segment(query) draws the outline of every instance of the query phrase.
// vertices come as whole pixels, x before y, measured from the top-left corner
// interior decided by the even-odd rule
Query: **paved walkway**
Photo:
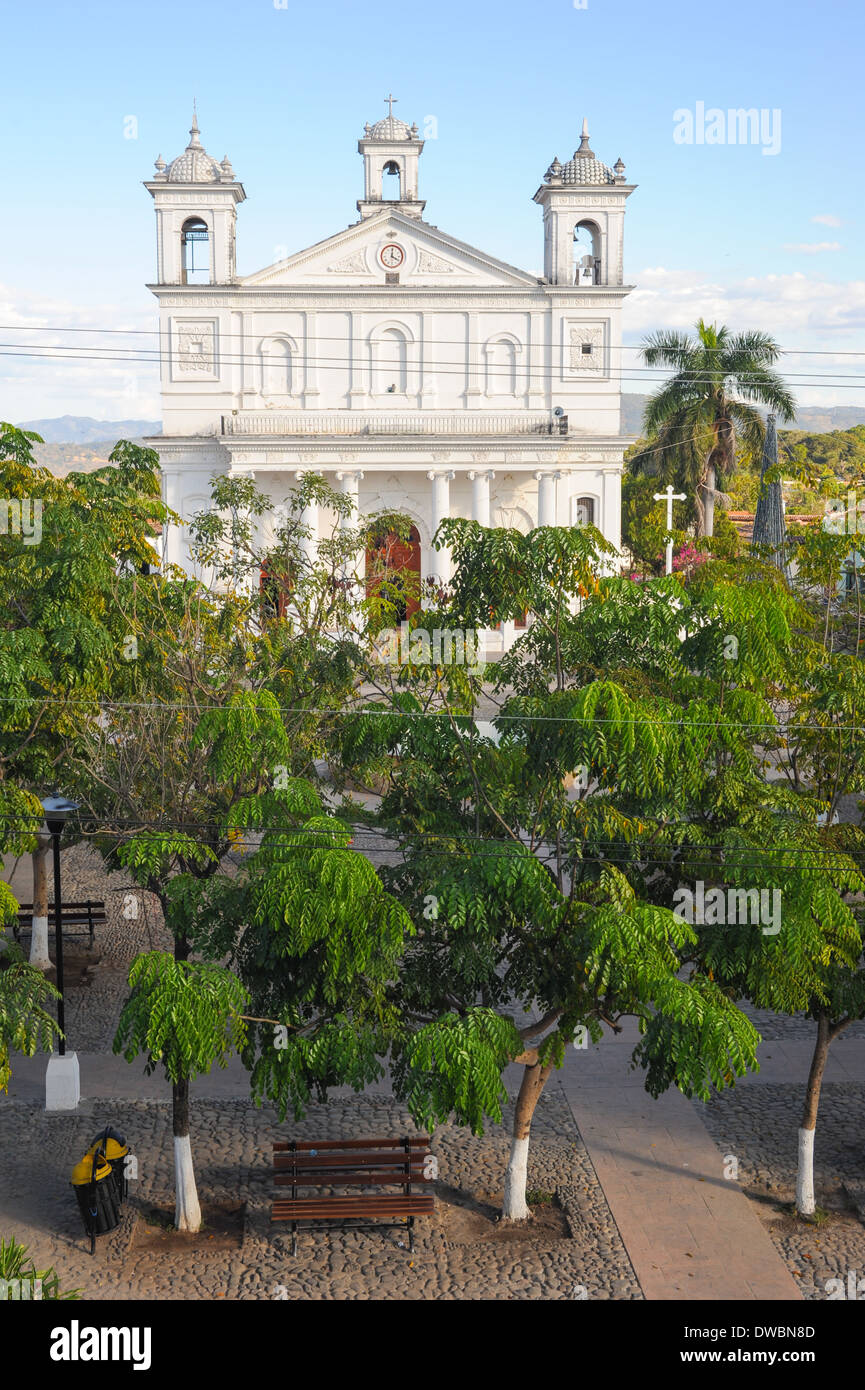
[[[723,1159],[691,1102],[672,1089],[655,1101],[644,1089],[642,1072],[629,1070],[629,1058],[638,1036],[635,1022],[616,1037],[606,1036],[601,1045],[581,1051],[571,1049],[558,1079],[585,1144],[646,1300],[801,1300],[801,1294],[747,1198],[736,1183],[725,1179]],[[786,1069],[784,1080],[796,1079]]]

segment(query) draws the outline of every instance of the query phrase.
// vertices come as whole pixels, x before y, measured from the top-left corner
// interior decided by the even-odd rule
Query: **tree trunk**
[[[796,1207],[799,1215],[809,1217],[814,1215],[816,1208],[814,1189],[813,1160],[815,1132],[822,1080],[828,1056],[830,1041],[829,1017],[822,1013],[818,1017],[818,1033],[807,1084],[801,1126],[798,1132],[798,1161],[796,1199]]]
[[[525,1066],[516,1106],[511,1147],[505,1181],[502,1217],[505,1221],[522,1221],[530,1218],[531,1214],[526,1199],[527,1166],[531,1125],[535,1109],[545,1084],[552,1070],[552,1063],[542,1067],[540,1063]]]
[[[33,910],[31,924],[30,964],[36,968],[44,971],[52,968],[48,947],[48,887],[47,858],[51,843],[50,835],[38,834],[37,839],[37,847],[32,853],[33,891]]]
[[[189,1134],[189,1079],[183,1079],[172,1086],[176,1204],[175,1225],[178,1230],[197,1232],[201,1226],[201,1213],[193,1167]]]

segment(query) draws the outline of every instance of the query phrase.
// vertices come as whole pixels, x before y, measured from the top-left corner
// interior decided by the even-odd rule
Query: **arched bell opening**
[[[202,284],[211,282],[210,248],[209,230],[205,221],[199,217],[192,217],[185,221],[181,230],[181,271],[183,284]]]
[[[601,285],[601,233],[597,225],[590,221],[581,221],[574,227],[574,263],[575,267],[574,280],[575,285]]]

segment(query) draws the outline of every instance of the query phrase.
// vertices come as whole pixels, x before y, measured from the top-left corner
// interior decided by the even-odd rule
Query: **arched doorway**
[[[261,614],[263,620],[274,620],[284,618],[288,607],[291,585],[290,577],[286,574],[271,574],[263,564],[260,569],[260,577],[259,586],[260,592]]]
[[[392,532],[375,538],[366,553],[366,597],[374,597],[385,580],[392,589],[387,596],[396,606],[396,622],[404,622],[417,612],[420,606],[421,547],[419,531],[412,525],[407,539],[398,537]]]

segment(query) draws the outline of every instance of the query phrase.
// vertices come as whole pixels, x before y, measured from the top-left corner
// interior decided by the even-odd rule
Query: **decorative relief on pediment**
[[[418,251],[416,272],[426,274],[452,274],[457,270],[455,266],[428,251],[422,249]]]
[[[344,274],[370,274],[366,261],[364,249],[360,248],[327,267],[327,273]]]

